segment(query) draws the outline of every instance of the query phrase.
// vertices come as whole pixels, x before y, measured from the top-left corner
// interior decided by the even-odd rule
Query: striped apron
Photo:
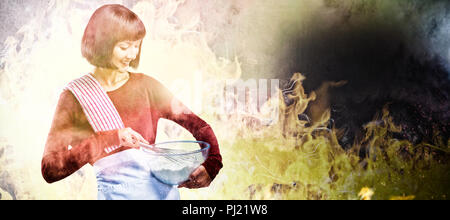
[[[151,175],[150,166],[148,159],[144,152],[137,149],[128,149],[102,158],[94,163],[93,166],[96,176],[98,189],[97,199],[146,199],[159,200],[164,199],[175,200],[179,200],[179,192],[176,186],[168,185],[159,181]],[[120,116],[114,105],[106,92],[95,78],[90,73],[70,82],[65,88],[72,92],[80,104],[90,124],[95,132],[105,131],[125,128]],[[105,146],[105,152],[109,153],[121,147],[117,145],[115,146]]]

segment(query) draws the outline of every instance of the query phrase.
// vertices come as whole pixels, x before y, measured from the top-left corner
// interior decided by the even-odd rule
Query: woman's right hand
[[[118,133],[120,142],[120,145],[123,146],[130,147],[139,148],[139,142],[147,144],[149,144],[150,143],[146,140],[138,133],[132,129],[128,127],[127,128],[119,129]]]

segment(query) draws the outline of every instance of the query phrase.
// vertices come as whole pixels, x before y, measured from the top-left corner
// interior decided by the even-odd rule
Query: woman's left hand
[[[206,187],[208,187],[212,181],[204,166],[202,165],[201,164],[198,168],[191,173],[188,180],[178,186],[178,188],[185,187],[191,189]]]

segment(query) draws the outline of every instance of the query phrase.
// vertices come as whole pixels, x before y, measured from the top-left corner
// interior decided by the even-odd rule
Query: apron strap
[[[80,104],[91,126],[95,132],[107,131],[111,130],[120,129],[125,127],[117,110],[109,97],[98,81],[90,74],[87,74],[68,83],[64,89],[70,90],[74,95]],[[121,146],[109,146],[104,149],[108,154]]]

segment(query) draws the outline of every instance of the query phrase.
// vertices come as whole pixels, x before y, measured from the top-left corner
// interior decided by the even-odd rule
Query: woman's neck
[[[94,76],[101,85],[105,87],[113,87],[117,84],[120,83],[129,78],[129,74],[127,71],[121,70],[117,70],[104,68],[96,67],[94,71]]]

